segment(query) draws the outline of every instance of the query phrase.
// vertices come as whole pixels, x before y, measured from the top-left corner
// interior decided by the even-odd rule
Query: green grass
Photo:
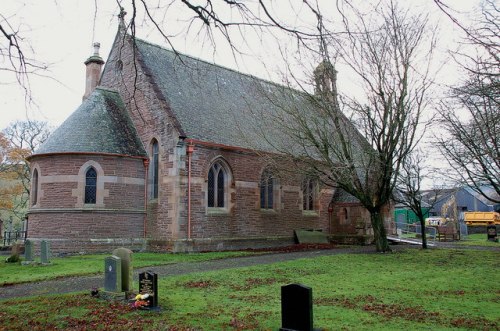
[[[159,314],[133,310],[125,306],[91,298],[88,293],[4,301],[0,301],[0,326],[9,324],[9,330],[33,328],[91,329],[136,330],[277,330],[280,326],[280,289],[283,284],[302,283],[313,288],[314,327],[330,330],[498,330],[500,326],[500,253],[491,251],[435,249],[431,250],[412,250],[399,253],[387,254],[348,254],[329,256],[251,267],[197,273],[159,279],[159,303],[163,310]]]
[[[457,244],[467,246],[474,246],[495,247],[500,247],[500,243],[487,240],[487,235],[485,234],[469,234],[466,239],[459,242],[457,242]]]
[[[33,265],[23,265],[19,263],[5,263],[5,257],[0,262],[0,285],[29,282],[52,279],[69,276],[87,275],[104,273],[104,258],[110,254],[100,254],[96,255],[85,255],[71,256],[59,258],[50,258],[51,264],[47,265],[31,264]],[[183,262],[197,262],[230,257],[241,256],[251,254],[246,252],[213,252],[209,253],[172,254],[166,253],[133,253],[133,264],[134,268],[138,268],[150,266],[161,265]]]

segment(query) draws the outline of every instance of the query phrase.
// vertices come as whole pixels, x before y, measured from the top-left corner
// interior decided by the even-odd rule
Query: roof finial
[[[120,6],[120,13],[118,15],[119,20],[119,24],[120,28],[125,28],[125,25],[124,18],[127,13],[124,9],[124,8]]]

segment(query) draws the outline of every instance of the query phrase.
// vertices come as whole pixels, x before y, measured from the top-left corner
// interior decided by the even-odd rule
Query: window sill
[[[306,217],[315,217],[319,216],[318,212],[313,210],[302,210],[302,215]]]
[[[224,215],[229,215],[229,210],[225,208],[224,208],[211,207],[207,208],[207,215],[211,216]]]
[[[277,214],[277,211],[274,209],[265,209],[261,208],[260,211],[262,214],[266,214],[271,215]]]

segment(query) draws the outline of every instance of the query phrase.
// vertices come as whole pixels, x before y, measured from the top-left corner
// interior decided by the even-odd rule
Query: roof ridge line
[[[134,37],[136,40],[154,47],[156,47],[179,56],[179,55],[197,61],[202,62],[206,64],[236,73],[242,76],[244,76],[272,85],[282,88],[293,90],[294,92],[311,94],[305,91],[297,89],[286,85],[271,81],[271,80],[263,78],[231,68],[212,62],[190,55],[171,49],[165,47],[148,41],[137,37]],[[132,38],[129,34],[128,36]]]

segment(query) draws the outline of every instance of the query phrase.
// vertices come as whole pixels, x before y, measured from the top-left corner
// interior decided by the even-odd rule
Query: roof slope
[[[276,107],[287,107],[291,105],[305,109],[312,107],[305,94],[297,91],[197,59],[136,39],[136,45],[143,64],[169,105],[172,112],[185,134],[189,138],[226,145],[266,151],[274,150],[269,142],[274,139],[277,133],[267,124],[266,114],[276,113]],[[261,134],[262,130],[266,130],[266,135]]]
[[[118,92],[103,88],[98,86],[91,95],[78,107],[76,111],[53,132],[42,146],[33,155],[63,153],[100,153],[144,157],[148,156],[137,134],[123,102]]]

